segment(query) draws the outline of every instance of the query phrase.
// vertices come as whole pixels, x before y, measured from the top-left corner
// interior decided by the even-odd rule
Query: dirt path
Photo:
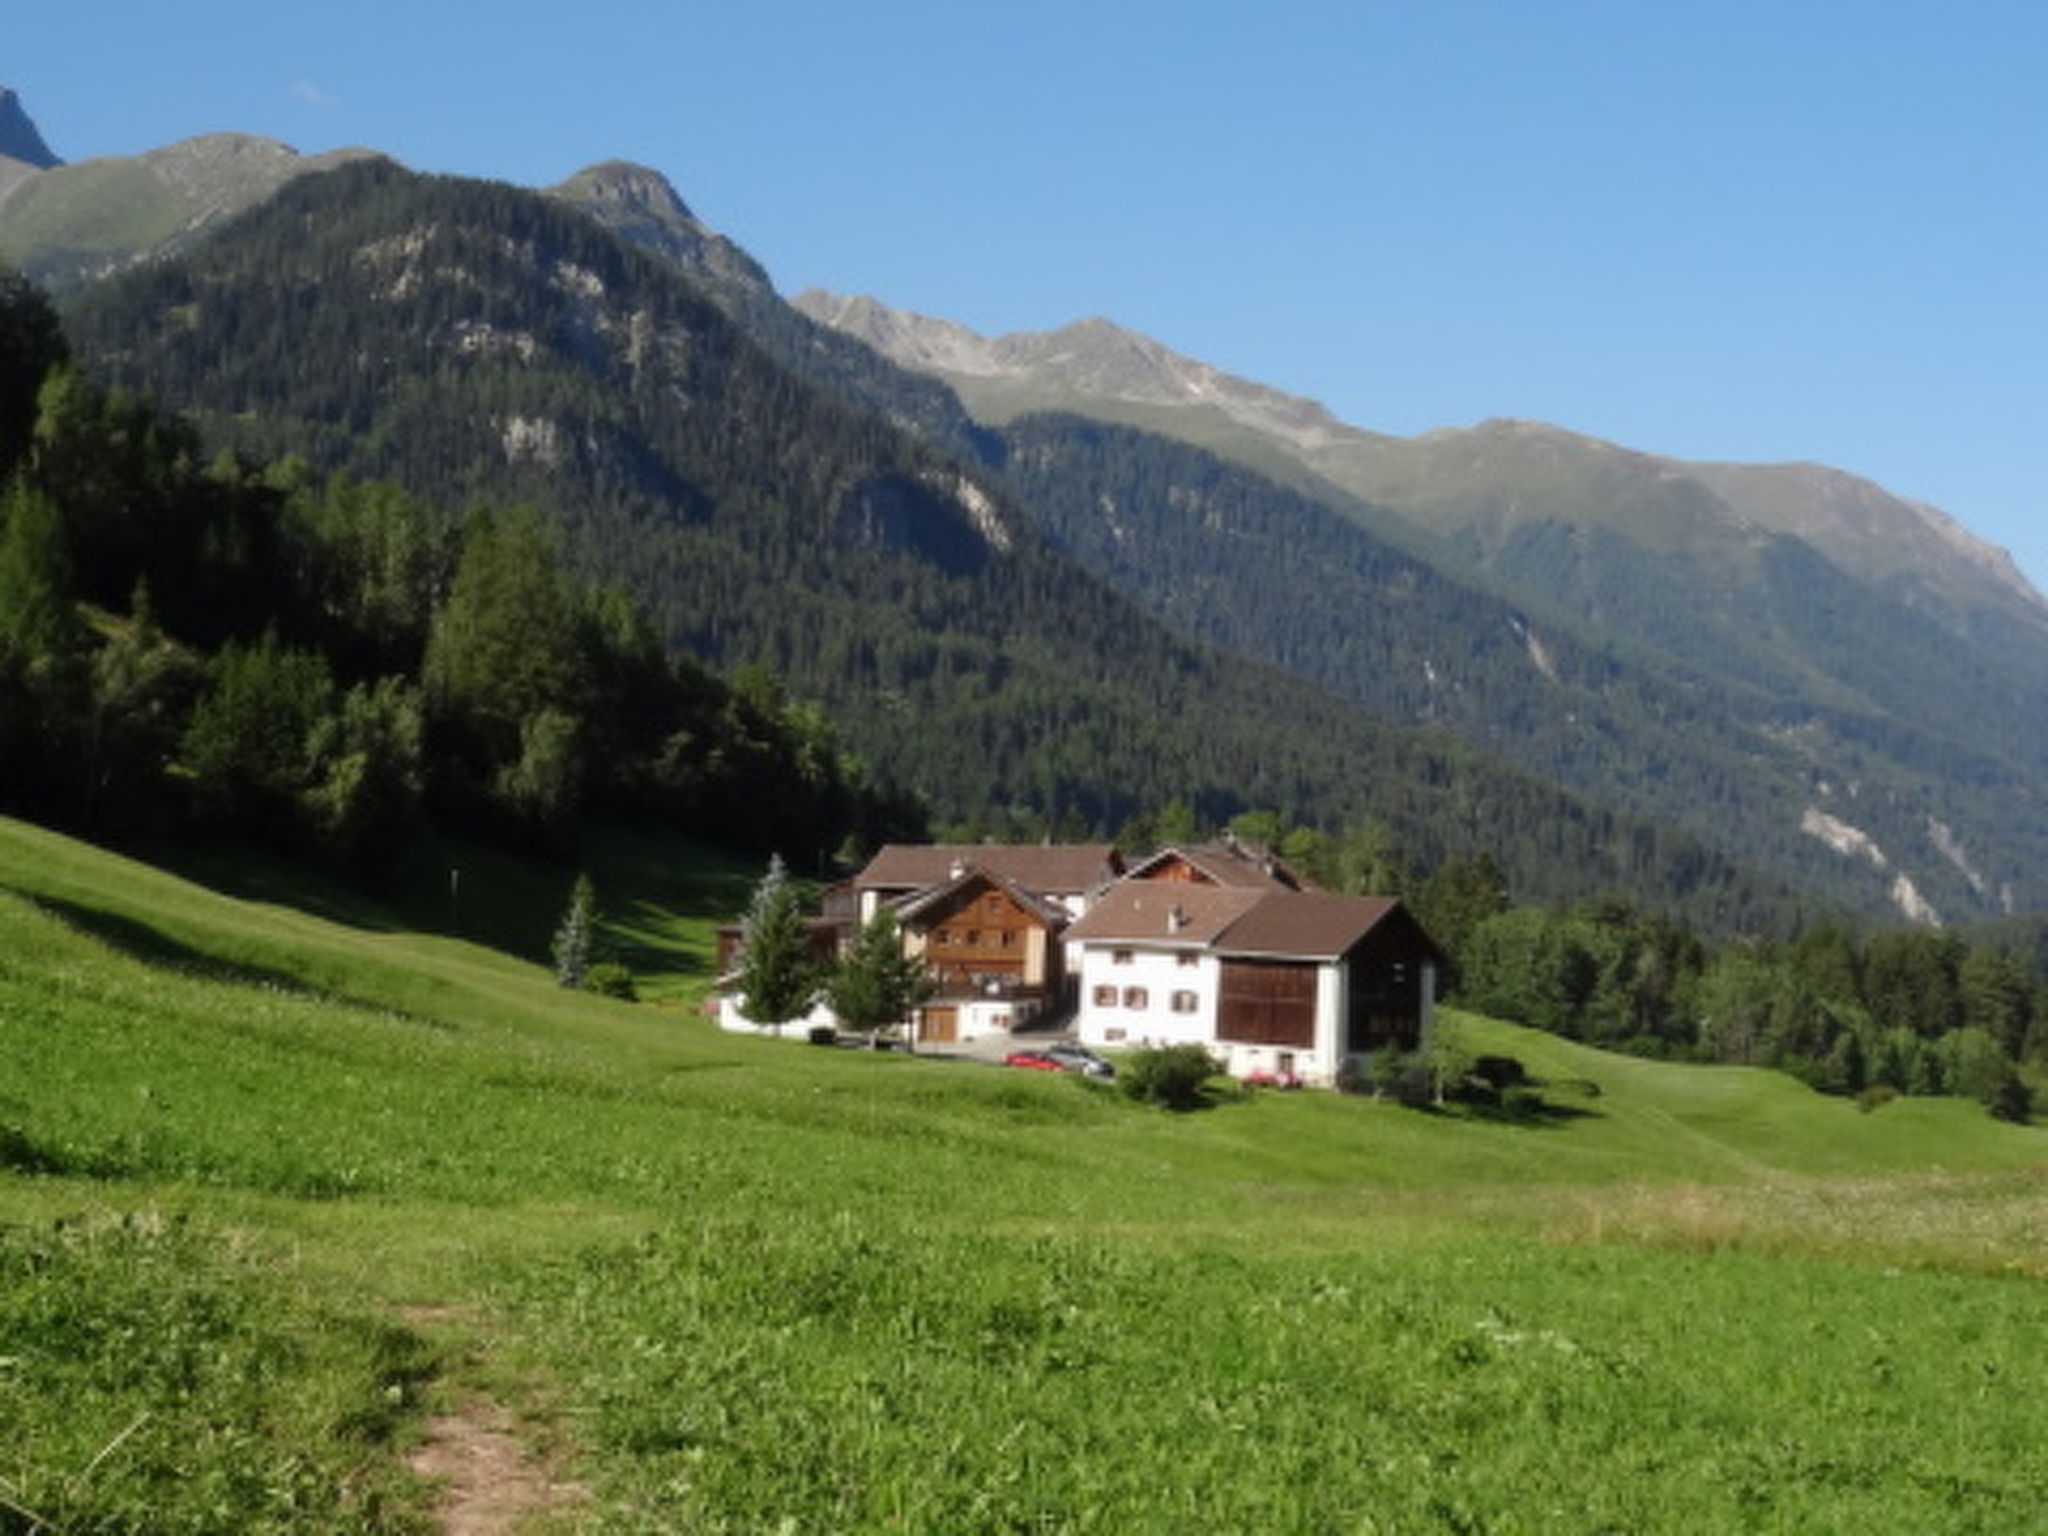
[[[412,1472],[442,1488],[433,1511],[436,1528],[446,1536],[517,1536],[521,1533],[579,1531],[585,1529],[589,1489],[561,1474],[556,1458],[538,1445],[531,1429],[488,1392],[470,1385],[455,1407],[426,1421],[424,1439],[408,1460]],[[402,1314],[409,1325],[433,1331],[476,1322],[467,1309],[409,1308]]]
[[[455,1410],[428,1421],[425,1442],[415,1451],[410,1464],[414,1473],[443,1485],[444,1490],[434,1512],[438,1529],[448,1536],[509,1536],[525,1530],[578,1530],[577,1510],[588,1500],[587,1488],[562,1478],[536,1457],[505,1407],[485,1396],[475,1395]]]

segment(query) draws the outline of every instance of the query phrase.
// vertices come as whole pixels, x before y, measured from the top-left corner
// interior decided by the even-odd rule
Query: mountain
[[[771,666],[797,695],[822,701],[870,764],[927,794],[944,816],[998,828],[1017,820],[1105,829],[1180,797],[1211,819],[1261,805],[1330,825],[1378,823],[1422,861],[1485,849],[1530,896],[1625,889],[1725,930],[1782,923],[1793,905],[1781,884],[1748,875],[1711,846],[1571,796],[1438,734],[1399,729],[1295,677],[1186,640],[1063,554],[988,472],[784,363],[679,267],[558,196],[408,171],[372,160],[297,179],[198,246],[92,286],[66,310],[76,349],[102,374],[194,414],[214,441],[393,480],[446,505],[531,503],[551,514],[577,567],[635,591],[670,642],[723,666]],[[678,211],[643,185],[640,198],[604,197],[614,216],[664,226]],[[782,348],[816,329],[794,316],[776,334]],[[894,373],[869,353],[874,388]]]
[[[985,460],[991,441],[950,388],[828,325],[817,323],[783,300],[764,269],[736,245],[699,222],[669,181],[656,170],[617,160],[584,169],[548,192],[681,272],[783,367],[855,405],[912,432],[967,463]]]
[[[61,165],[59,158],[52,152],[22,105],[16,92],[10,88],[0,87],[0,177],[10,181],[22,169],[33,170]]]
[[[1689,901],[1739,883],[1734,864],[1865,911],[1963,917],[2036,902],[2043,828],[2037,598],[1955,525],[1845,475],[1804,467],[1684,466],[1522,423],[1400,440],[1349,427],[1315,404],[1229,375],[1099,319],[1044,337],[981,338],[962,327],[816,293],[786,304],[758,261],[699,220],[659,172],[607,161],[539,194],[344,162],[341,183],[379,209],[377,229],[303,172],[341,160],[234,140],[286,175],[269,194],[196,142],[118,165],[184,163],[187,204],[248,214],[129,233],[172,261],[80,297],[72,313],[101,369],[199,413],[219,440],[397,479],[450,503],[527,498],[558,511],[580,564],[636,585],[677,643],[727,665],[762,660],[838,712],[860,750],[958,816],[1027,811],[1101,826],[1172,797],[1396,826],[1417,855],[1516,841],[1539,801],[1564,820],[1575,865],[1512,857],[1523,891],[1624,888]],[[78,188],[74,219],[103,224],[136,202],[111,175]],[[500,269],[477,252],[508,238],[526,266]],[[1706,903],[1758,913],[1779,899],[1755,893]],[[1188,646],[1180,634],[1244,655],[1251,665]],[[0,246],[23,225],[0,203]]]
[[[793,301],[804,312],[952,385],[978,417],[994,425],[1038,411],[1069,411],[1157,431],[1224,454],[1292,484],[1315,479],[1461,542],[1482,565],[1521,529],[1550,521],[1609,528],[1657,552],[1699,553],[1751,543],[1757,530],[1800,538],[1856,576],[1921,595],[1949,621],[1989,610],[2048,631],[2048,606],[2009,558],[1933,507],[1893,496],[1872,483],[1821,465],[1702,464],[1637,452],[1545,424],[1500,420],[1403,439],[1344,424],[1318,403],[1237,378],[1099,318],[1052,331],[985,338],[958,324],[889,309],[875,301],[812,290]]]
[[[52,292],[65,292],[150,256],[187,247],[224,220],[266,198],[293,178],[370,155],[366,150],[342,150],[309,157],[271,139],[224,132],[198,137],[132,157],[107,157],[69,164],[49,160],[0,185],[0,255]]]
[[[1316,405],[1230,376],[1099,320],[1042,336],[980,337],[960,326],[812,292],[800,306],[954,385],[1040,488],[1012,487],[1091,568],[1196,633],[1298,671],[1401,720],[1429,719],[1604,800],[1691,827],[1783,872],[1832,860],[1839,876],[1914,918],[1977,915],[2048,901],[2036,864],[2048,845],[2048,609],[2006,558],[1938,512],[1821,466],[1696,465],[1627,450],[1549,426],[1505,420],[1403,440],[1345,426]],[[1267,479],[1262,491],[1212,460],[1169,453],[1158,437],[1211,450]],[[1439,594],[1423,631],[1393,638],[1386,594],[1399,591],[1401,623],[1416,624],[1419,592]],[[1356,575],[1376,568],[1406,570],[1397,581]],[[1457,647],[1455,611],[1467,615],[1467,646]]]

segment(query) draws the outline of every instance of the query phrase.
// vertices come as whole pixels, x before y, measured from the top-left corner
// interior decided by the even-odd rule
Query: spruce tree
[[[743,1010],[748,1019],[778,1032],[782,1025],[807,1013],[818,989],[818,973],[810,952],[808,928],[799,892],[790,883],[780,854],[772,855],[765,876],[757,886],[742,926],[739,979]]]
[[[566,989],[581,989],[592,962],[597,914],[594,887],[587,873],[579,874],[572,887],[570,901],[557,928],[552,946],[558,984]]]
[[[825,989],[834,1013],[844,1028],[867,1034],[872,1048],[881,1030],[903,1022],[931,993],[932,983],[920,959],[905,954],[894,914],[884,907],[863,928],[833,971]]]

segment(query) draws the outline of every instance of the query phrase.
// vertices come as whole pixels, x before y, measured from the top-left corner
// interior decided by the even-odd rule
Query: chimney
[[[1175,903],[1169,910],[1167,916],[1167,926],[1169,934],[1177,934],[1187,926],[1189,921],[1188,915],[1179,903]]]

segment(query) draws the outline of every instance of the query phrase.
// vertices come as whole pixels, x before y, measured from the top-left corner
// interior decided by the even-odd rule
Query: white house
[[[1212,1049],[1233,1075],[1273,1074],[1322,1085],[1334,1082],[1343,1059],[1389,1045],[1417,1049],[1430,1031],[1441,953],[1398,900],[1344,896],[1274,885],[1221,885],[1196,881],[1131,879],[1105,894],[1066,933],[1079,981],[1076,1032],[1082,1043],[1111,1049],[1196,1042]]]

